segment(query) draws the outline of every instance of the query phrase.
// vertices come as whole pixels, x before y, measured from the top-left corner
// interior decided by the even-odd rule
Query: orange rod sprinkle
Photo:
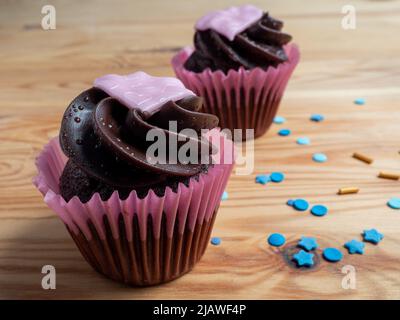
[[[399,180],[400,176],[399,174],[386,172],[379,172],[379,173],[378,177],[380,178],[396,180]]]
[[[355,187],[346,187],[344,188],[340,188],[338,192],[339,195],[348,194],[358,193],[359,192],[359,188]]]
[[[373,161],[373,159],[367,156],[360,153],[355,152],[353,155],[353,158],[357,159],[364,162],[368,164],[371,164]]]

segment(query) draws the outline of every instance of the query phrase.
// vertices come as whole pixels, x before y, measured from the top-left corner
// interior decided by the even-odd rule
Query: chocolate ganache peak
[[[60,191],[65,191],[63,195],[68,201],[73,195],[78,195],[82,201],[87,201],[94,192],[107,189],[105,199],[115,190],[122,191],[127,195],[132,189],[147,190],[155,185],[176,185],[177,183],[207,170],[207,166],[201,163],[216,150],[201,134],[203,129],[211,130],[219,124],[216,116],[200,112],[202,100],[171,78],[160,78],[145,76],[141,73],[140,77],[131,76],[120,76],[115,84],[115,76],[105,84],[97,79],[94,86],[99,85],[83,92],[74,99],[66,110],[62,121],[60,133],[60,144],[63,151],[69,159],[61,179]],[[194,163],[168,162],[170,150],[168,148],[170,139],[176,140],[177,150],[184,144],[195,145],[199,151],[198,162]],[[149,161],[146,155],[147,148],[155,141],[145,141],[150,130],[164,135],[166,140],[165,163]],[[83,185],[92,190],[86,191],[84,196],[69,186],[75,184],[67,179],[76,179],[80,189]],[[123,97],[126,92],[131,92],[128,96],[130,105],[122,104]],[[180,132],[184,129],[193,129],[194,135],[186,135]],[[176,122],[176,127],[171,130],[170,121]],[[202,154],[199,150],[207,150],[208,154]],[[120,90],[129,86],[129,91]]]
[[[245,69],[252,69],[258,67],[265,69],[271,66],[275,67],[279,64],[288,60],[283,46],[290,42],[292,38],[289,34],[282,32],[283,22],[272,17],[253,6],[247,5],[235,7],[211,13],[201,18],[196,25],[196,31],[194,37],[195,50],[184,65],[186,69],[195,72],[201,72],[209,67],[213,71],[220,70],[226,73],[231,69],[238,70],[241,66]]]

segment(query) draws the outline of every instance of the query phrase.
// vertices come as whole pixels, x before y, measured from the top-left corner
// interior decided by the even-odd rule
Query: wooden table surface
[[[398,31],[400,27],[400,1],[351,1],[357,11],[357,29],[344,31],[341,26],[341,7],[348,2],[336,0],[307,1],[307,5],[295,0],[252,1],[286,22],[285,29],[291,33],[301,49],[302,59],[289,84],[279,114],[287,118],[285,125],[273,125],[268,134],[255,142],[255,172],[248,176],[232,176],[228,185],[229,199],[222,203],[213,233],[222,238],[221,246],[210,246],[202,260],[190,274],[165,285],[142,289],[128,288],[104,278],[93,271],[81,256],[60,220],[44,203],[31,181],[36,172],[34,158],[49,139],[58,134],[61,116],[70,100],[90,85],[94,78],[107,73],[127,74],[140,69],[156,75],[174,75],[169,63],[172,55],[181,47],[192,42],[194,20],[205,12],[241,1],[181,1],[175,0],[119,1],[1,1],[0,9],[0,298],[54,298],[168,299],[172,298],[313,299],[400,298],[400,212],[386,207],[388,198],[400,195],[400,182],[376,178],[380,170],[400,172],[400,72]],[[266,245],[266,236],[273,232],[281,232],[287,236],[287,246],[292,246],[303,235],[316,237],[321,247],[342,247],[347,240],[360,239],[360,233],[367,228],[378,228],[386,237],[377,247],[367,243],[364,256],[345,254],[343,261],[337,264],[320,261],[314,269],[306,271],[294,268],[284,260],[282,252]],[[290,198],[305,198],[313,204],[321,203],[329,206],[329,214],[321,218],[295,211],[284,203]],[[42,4],[55,4],[57,15],[57,30],[45,31],[40,28]],[[54,265],[57,272],[57,290],[41,289],[41,267],[47,264]],[[254,183],[255,174],[280,171],[287,175],[283,183],[263,186]],[[341,285],[344,275],[340,270],[345,264],[356,267],[356,290],[344,290]],[[336,196],[337,188],[354,185],[361,189],[358,195]],[[353,151],[363,152],[376,160],[371,166],[351,158]],[[314,152],[325,152],[330,160],[325,163],[315,163],[310,159]],[[310,122],[308,117],[313,113],[325,114],[326,120],[321,123]],[[310,146],[299,146],[294,142],[300,136],[308,136],[312,142]],[[279,137],[276,132],[283,127],[291,128],[292,136]],[[362,106],[352,104],[356,97],[364,97],[368,102]]]

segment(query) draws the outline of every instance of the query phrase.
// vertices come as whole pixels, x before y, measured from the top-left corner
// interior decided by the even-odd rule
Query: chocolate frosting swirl
[[[285,62],[288,58],[283,48],[284,45],[291,41],[292,37],[288,34],[281,31],[283,27],[283,22],[279,20],[272,18],[268,13],[264,13],[262,17],[255,23],[242,32],[236,35],[232,42],[224,36],[211,29],[203,31],[197,30],[194,37],[195,50],[185,64],[185,69],[195,72],[201,72],[209,67],[213,71],[220,70],[226,73],[231,69],[237,70],[241,67],[248,69],[252,69],[258,67],[265,69],[271,66],[276,66],[280,63]]]
[[[202,105],[202,99],[196,96],[187,97],[175,102],[169,101],[164,104],[160,111],[149,118],[145,119],[138,109],[130,109],[98,88],[92,88],[78,95],[66,110],[62,121],[60,133],[60,144],[63,151],[69,160],[64,172],[69,178],[61,177],[61,190],[64,197],[68,200],[74,195],[79,195],[82,201],[87,201],[92,194],[100,189],[126,191],[125,194],[133,189],[148,189],[155,185],[168,185],[176,183],[204,171],[204,164],[177,163],[170,163],[162,164],[149,162],[146,158],[147,147],[153,143],[146,141],[146,135],[150,129],[165,133],[168,147],[170,138],[176,139],[178,148],[185,143],[196,144],[199,148],[206,143],[200,134],[201,129],[211,129],[217,126],[218,118],[212,115],[198,112]],[[71,191],[68,184],[75,183],[70,178],[84,181],[89,191],[85,191],[86,195],[82,198],[78,191]],[[181,135],[180,130],[190,128],[196,131],[197,137]],[[176,121],[177,125],[176,131],[169,131],[169,121]],[[213,150],[207,143],[210,153],[202,157],[209,157]],[[164,156],[168,157],[168,150]]]

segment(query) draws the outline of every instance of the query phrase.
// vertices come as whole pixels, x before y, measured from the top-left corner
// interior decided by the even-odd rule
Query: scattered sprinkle
[[[343,255],[340,250],[339,250],[335,248],[327,248],[323,250],[323,255],[324,259],[330,262],[337,262],[343,259]]]
[[[310,143],[310,139],[307,137],[302,137],[298,138],[296,142],[298,143],[296,144],[303,145],[309,145]]]
[[[274,233],[270,235],[267,240],[270,245],[273,246],[277,247],[281,246],[285,243],[286,239],[285,238],[282,234],[278,233]]]
[[[280,116],[276,116],[273,121],[275,124],[281,124],[285,122],[286,120],[284,117]]]
[[[270,180],[273,182],[277,183],[282,182],[285,178],[284,174],[280,172],[273,172],[270,176]]]
[[[286,203],[288,204],[286,205],[293,206],[294,202],[294,200],[290,199],[289,200],[288,199]]]
[[[224,191],[222,195],[221,200],[223,201],[228,199],[228,192]]]
[[[400,198],[399,198],[393,197],[395,198],[391,198],[387,203],[388,206],[393,209],[400,209]]]
[[[307,251],[310,251],[315,249],[318,248],[318,245],[315,238],[311,237],[302,237],[300,241],[298,242],[298,246],[299,246]]]
[[[289,129],[282,129],[278,131],[278,134],[281,136],[289,136],[291,134],[291,130]]]
[[[364,241],[370,242],[376,244],[378,244],[384,237],[384,235],[376,230],[377,229],[371,229],[369,230],[364,230],[363,235]]]
[[[261,175],[257,175],[255,181],[255,182],[263,185],[267,184],[270,180],[270,177],[268,175],[264,175],[265,174]]]
[[[365,245],[364,243],[354,239],[350,241],[345,243],[344,247],[347,249],[350,254],[355,254],[355,253],[359,254],[363,254]]]
[[[384,172],[380,172],[378,175],[379,178],[381,178],[395,180],[399,180],[400,176],[399,174],[395,173]]]
[[[315,216],[323,216],[327,214],[328,212],[328,208],[326,206],[322,205],[314,205],[311,209],[311,213]]]
[[[363,98],[358,98],[354,100],[354,104],[360,105],[364,105],[366,102],[367,101]]]
[[[211,242],[212,245],[220,245],[221,243],[221,239],[218,237],[212,237],[210,242]]]
[[[306,252],[307,251],[301,250],[298,253],[294,254],[294,256],[293,257],[296,262],[298,267],[303,267],[301,266],[310,267],[314,265],[314,261],[313,260],[314,254]]]
[[[353,155],[353,158],[357,159],[364,162],[368,164],[371,164],[373,161],[373,159],[367,156],[360,153],[355,152]]]
[[[355,187],[347,187],[343,188],[340,188],[338,191],[338,193],[339,195],[350,194],[358,193],[359,192],[359,188]]]
[[[309,204],[306,200],[302,199],[296,199],[293,204],[293,206],[296,210],[300,211],[304,211],[308,209],[309,205]]]
[[[310,118],[310,120],[316,122],[320,122],[324,120],[324,116],[320,114],[312,114]]]
[[[315,153],[314,155],[313,153],[312,159],[316,162],[322,163],[327,161],[327,159],[328,159],[326,155],[322,153]]]

